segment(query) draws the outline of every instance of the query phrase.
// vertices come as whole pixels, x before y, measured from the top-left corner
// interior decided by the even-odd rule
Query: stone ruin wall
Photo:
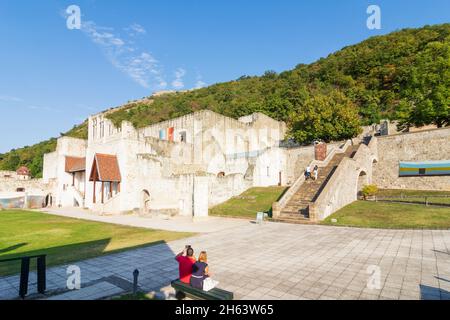
[[[0,177],[0,193],[15,193],[18,188],[24,188],[26,193],[37,195],[45,195],[51,193],[52,187],[52,183],[46,183],[41,179],[20,180],[12,178],[8,178]]]
[[[450,176],[399,177],[399,161],[405,161],[418,162],[422,161],[443,160],[450,160],[450,128],[443,128],[432,130],[378,137],[378,153],[379,161],[374,165],[373,178],[373,182],[380,188],[397,189],[436,190],[450,190]]]

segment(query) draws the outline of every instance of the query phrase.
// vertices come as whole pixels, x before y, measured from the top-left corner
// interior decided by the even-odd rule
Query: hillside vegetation
[[[14,171],[22,165],[27,166],[30,170],[33,177],[38,178],[42,177],[43,165],[43,154],[55,151],[57,142],[57,138],[52,138],[34,145],[12,150],[5,154],[0,154],[0,170],[9,170]],[[87,121],[82,124],[74,127],[66,133],[62,133],[61,136],[65,135],[77,138],[87,139]]]
[[[414,29],[406,29],[386,35],[373,37],[355,45],[350,46],[308,65],[300,64],[291,70],[280,73],[268,71],[261,76],[243,76],[236,80],[212,85],[201,89],[152,97],[152,102],[145,100],[132,103],[107,115],[117,126],[124,120],[131,121],[137,128],[199,110],[208,109],[235,118],[254,112],[262,112],[276,119],[285,121],[289,128],[289,136],[302,143],[308,143],[315,139],[328,141],[350,138],[359,133],[360,125],[375,123],[384,118],[399,120],[401,129],[433,123],[439,127],[450,125],[450,23]],[[21,155],[32,153],[26,148],[14,152],[20,157],[19,164],[28,165],[35,160]],[[0,168],[12,168],[10,158],[9,154],[0,155]],[[86,127],[76,128],[67,135],[81,136]],[[34,155],[38,156],[43,146],[32,146],[35,151]],[[32,173],[39,175],[39,169],[35,168]],[[51,140],[43,144],[50,148]]]

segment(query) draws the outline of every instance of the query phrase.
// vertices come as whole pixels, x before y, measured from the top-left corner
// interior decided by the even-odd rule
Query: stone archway
[[[142,214],[148,214],[150,211],[150,194],[148,190],[144,189],[141,196],[142,197],[141,210]]]
[[[51,193],[50,193],[46,195],[44,202],[44,207],[52,207],[53,205],[53,198]]]
[[[364,186],[369,184],[369,180],[368,176],[366,172],[362,170],[363,171],[360,171],[357,182],[357,197],[358,199],[361,195],[361,192]]]

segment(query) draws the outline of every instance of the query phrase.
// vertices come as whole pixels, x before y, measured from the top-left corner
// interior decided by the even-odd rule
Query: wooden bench
[[[233,300],[233,293],[228,291],[217,288],[214,288],[209,291],[206,291],[199,289],[193,287],[188,284],[184,283],[179,280],[175,280],[171,282],[171,286],[175,289],[177,293],[176,295],[179,300],[183,297],[179,297],[179,293],[182,293],[187,296],[193,299],[200,300]]]

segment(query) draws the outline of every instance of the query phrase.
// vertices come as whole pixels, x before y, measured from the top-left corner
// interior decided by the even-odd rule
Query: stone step
[[[291,204],[295,205],[301,203],[309,204],[310,200],[306,197],[305,198],[297,199],[293,199],[290,201],[289,201],[287,205]]]
[[[284,212],[281,212],[278,218],[289,219],[309,219],[308,217],[299,213],[287,213],[283,211]]]
[[[299,211],[294,211],[284,210],[280,213],[280,217],[288,217],[293,218],[300,217],[304,217],[306,216]]]
[[[312,196],[316,193],[319,188],[317,188],[317,190],[307,190],[309,191],[302,190],[302,193],[300,193],[296,195],[297,199],[302,199],[307,198]]]
[[[309,189],[305,189],[307,190],[300,188],[299,191],[301,190],[304,193],[310,193],[315,191],[321,187],[319,186],[316,187],[318,188],[311,189],[313,188]],[[294,196],[298,197],[302,195],[299,193],[295,194]]]
[[[305,205],[309,204],[310,200],[310,198],[306,197],[305,198],[297,199],[293,199],[289,201],[287,205],[294,205],[305,204]]]
[[[303,219],[298,219],[280,218],[275,218],[277,219],[272,219],[272,221],[277,222],[285,223],[298,224],[316,224],[316,223],[311,221],[311,220],[305,218]]]
[[[315,194],[302,195],[295,198],[293,198],[289,201],[295,203],[306,201],[310,201],[313,197],[316,194],[314,193]]]
[[[304,209],[305,209],[309,206],[309,202],[306,204],[289,204],[283,208],[283,210],[290,211],[298,211]]]
[[[307,202],[303,203],[297,203],[287,204],[284,208],[284,210],[297,210],[301,209],[306,208],[309,206],[310,202]]]

